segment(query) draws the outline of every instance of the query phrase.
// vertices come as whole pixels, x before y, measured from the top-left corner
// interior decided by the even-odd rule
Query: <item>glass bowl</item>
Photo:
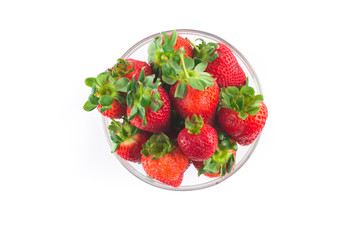
[[[212,178],[202,175],[198,177],[196,168],[192,165],[185,171],[182,184],[176,188],[153,179],[147,175],[143,169],[141,164],[127,161],[115,154],[114,155],[127,170],[139,179],[153,186],[169,190],[181,191],[198,190],[213,186],[227,179],[237,172],[242,167],[252,154],[256,147],[260,138],[261,133],[251,145],[245,147],[238,145],[238,150],[236,156],[236,163],[232,171],[223,177],[216,178]],[[262,94],[261,87],[255,72],[247,60],[238,50],[225,40],[213,34],[197,30],[183,29],[177,29],[178,36],[187,37],[193,41],[199,38],[203,39],[207,42],[213,42],[226,44],[231,49],[249,80],[249,85],[255,89],[256,94]],[[153,35],[149,36],[138,42],[122,55],[121,58],[125,59],[130,58],[147,62],[147,51],[149,43],[153,41],[154,38],[161,35],[161,32]],[[110,147],[112,146],[109,133],[107,127],[110,123],[110,119],[103,117],[102,119],[106,137]],[[164,31],[169,34],[173,31]]]

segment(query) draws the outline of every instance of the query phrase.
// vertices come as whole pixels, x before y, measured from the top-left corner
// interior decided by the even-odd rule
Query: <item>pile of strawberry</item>
[[[111,119],[111,123],[108,127],[113,146],[112,152],[129,161],[142,164],[144,171],[152,178],[174,187],[181,185],[184,173],[192,163],[198,171],[198,175],[203,174],[208,177],[221,177],[231,172],[235,164],[236,152],[238,148],[237,144],[244,146],[251,144],[258,136],[265,124],[268,114],[267,108],[263,101],[263,95],[255,95],[254,89],[248,85],[247,77],[229,47],[221,43],[207,43],[199,38],[200,44],[196,45],[188,39],[178,36],[176,30],[169,34],[163,33],[149,44],[148,51],[148,63],[139,60],[129,59],[119,59],[115,65],[95,78],[87,78],[84,83],[91,88],[91,93],[83,108],[87,111],[91,111],[96,108],[103,115]]]

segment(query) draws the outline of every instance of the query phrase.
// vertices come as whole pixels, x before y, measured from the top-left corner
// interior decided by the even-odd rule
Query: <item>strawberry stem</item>
[[[200,53],[200,50],[199,49],[190,39],[186,38],[184,39],[187,41],[193,46],[194,50],[198,53]]]
[[[122,127],[123,126],[119,125],[119,123],[112,118],[110,118],[113,123],[118,127],[119,127],[120,130]]]
[[[184,60],[184,53],[182,50],[180,53],[180,59],[182,68],[187,79],[189,78],[188,72],[187,72]]]

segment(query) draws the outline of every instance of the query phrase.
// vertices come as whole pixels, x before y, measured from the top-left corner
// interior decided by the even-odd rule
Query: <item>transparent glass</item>
[[[230,174],[228,174],[220,178],[210,178],[202,175],[198,177],[196,168],[192,165],[186,170],[182,184],[176,188],[162,183],[149,177],[145,172],[140,164],[127,161],[115,154],[114,155],[119,161],[128,171],[141,180],[149,184],[163,189],[179,191],[200,190],[218,184],[227,179],[237,172],[245,163],[250,157],[254,151],[260,139],[260,134],[257,139],[250,145],[245,147],[243,146],[238,146],[239,148],[236,155],[236,164]],[[187,37],[193,41],[199,38],[201,38],[208,42],[224,43],[231,49],[249,80],[249,85],[253,87],[257,94],[262,94],[261,88],[256,73],[243,55],[243,54],[229,43],[223,39],[213,34],[197,30],[183,29],[177,29],[177,33],[183,37]],[[121,58],[131,58],[147,62],[147,54],[148,44],[156,37],[160,35],[160,33],[158,33],[145,38],[137,43],[122,55]],[[111,141],[107,127],[110,123],[109,119],[103,116],[103,125],[108,142],[111,149]]]

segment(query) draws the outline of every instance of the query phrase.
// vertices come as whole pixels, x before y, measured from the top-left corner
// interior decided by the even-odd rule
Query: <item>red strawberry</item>
[[[184,58],[183,51],[180,55],[180,67],[174,60],[169,60],[167,64],[163,65],[163,73],[162,80],[171,86],[169,93],[172,105],[178,114],[183,118],[189,117],[191,118],[194,114],[199,116],[201,115],[205,123],[211,124],[213,123],[219,98],[219,89],[215,79],[212,78],[210,74],[204,72],[207,65],[207,62],[202,62],[196,65],[195,64],[194,60],[188,57]]]
[[[113,75],[117,74],[119,78],[124,77],[130,79],[134,76],[136,81],[140,76],[140,73],[143,68],[144,70],[145,76],[149,76],[149,75],[153,74],[151,67],[145,62],[137,60],[131,59],[118,59],[117,62],[112,68],[108,69],[108,71],[111,71]]]
[[[251,144],[257,137],[265,126],[266,120],[268,116],[268,111],[266,105],[262,102],[260,107],[260,111],[253,116],[249,115],[244,121],[244,128],[242,132],[238,137],[234,138],[235,141],[241,145],[245,146]]]
[[[153,75],[145,77],[142,69],[142,73],[137,82],[133,79],[127,86],[128,91],[126,99],[127,105],[127,116],[129,117],[130,123],[139,128],[148,131],[156,133],[162,132],[168,130],[170,123],[171,116],[170,101],[169,97],[167,93],[160,85],[161,84],[159,80],[153,83],[154,76]]]
[[[218,114],[219,123],[224,131],[227,133],[236,141],[241,145],[249,145],[255,140],[264,127],[268,114],[267,108],[263,101],[263,95],[255,95],[254,89],[246,85],[241,87],[229,87],[221,90],[221,108]]]
[[[188,84],[186,85],[187,91],[185,95],[182,99],[175,97],[177,87],[181,83],[177,83],[170,88],[169,96],[172,104],[174,108],[179,115],[184,118],[190,117],[195,114],[202,116],[203,120],[209,125],[213,125],[217,106],[219,99],[219,89],[216,82],[214,82],[214,86],[208,87],[203,91],[197,90],[193,88]]]
[[[209,63],[205,71],[213,75],[217,82],[220,88],[231,86],[238,86],[246,84],[246,77],[244,72],[230,48],[226,45],[222,43],[207,43],[201,39],[202,43],[196,47],[191,41],[187,40],[194,46],[194,54],[196,59],[205,60]]]
[[[193,115],[192,119],[187,118],[185,122],[186,127],[179,133],[178,138],[178,142],[179,146],[186,156],[193,161],[203,161],[210,158],[215,152],[217,148],[218,144],[217,134],[215,129],[209,125],[204,123],[202,117],[198,117],[195,115]]]
[[[214,154],[208,159],[202,162],[192,161],[193,165],[198,171],[198,175],[204,174],[205,176],[213,178],[221,176],[220,177],[224,176],[228,173],[230,173],[233,168],[235,164],[235,160],[237,148],[236,142],[234,142],[222,132],[218,134],[218,139],[219,141],[218,146]]]
[[[173,145],[165,134],[161,133],[162,134],[154,134],[143,146],[142,155],[143,155],[141,160],[144,170],[150,177],[168,185],[175,187],[180,186],[183,179],[184,173],[188,167],[189,163],[189,160],[179,147]]]
[[[95,78],[87,78],[84,83],[91,88],[91,93],[88,98],[88,100],[83,107],[85,111],[91,111],[96,108],[98,109],[100,113],[107,117],[112,118],[119,118],[123,116],[126,112],[125,101],[125,95],[119,93],[122,87],[119,83],[121,81],[116,78],[109,72],[103,72]]]
[[[114,152],[124,159],[133,162],[141,162],[141,155],[142,145],[150,138],[150,133],[144,132],[129,124],[126,118],[123,123],[118,122],[114,120],[112,122],[110,126],[109,124],[110,137],[113,143],[112,153]]]
[[[162,68],[163,64],[167,63],[168,60],[172,59],[178,63],[180,59],[179,54],[184,48],[185,56],[193,57],[193,52],[191,44],[182,37],[177,35],[177,32],[174,30],[171,35],[169,35],[163,32],[162,35],[155,38],[154,41],[149,44],[148,53],[148,61],[154,73],[161,77],[162,73]]]

